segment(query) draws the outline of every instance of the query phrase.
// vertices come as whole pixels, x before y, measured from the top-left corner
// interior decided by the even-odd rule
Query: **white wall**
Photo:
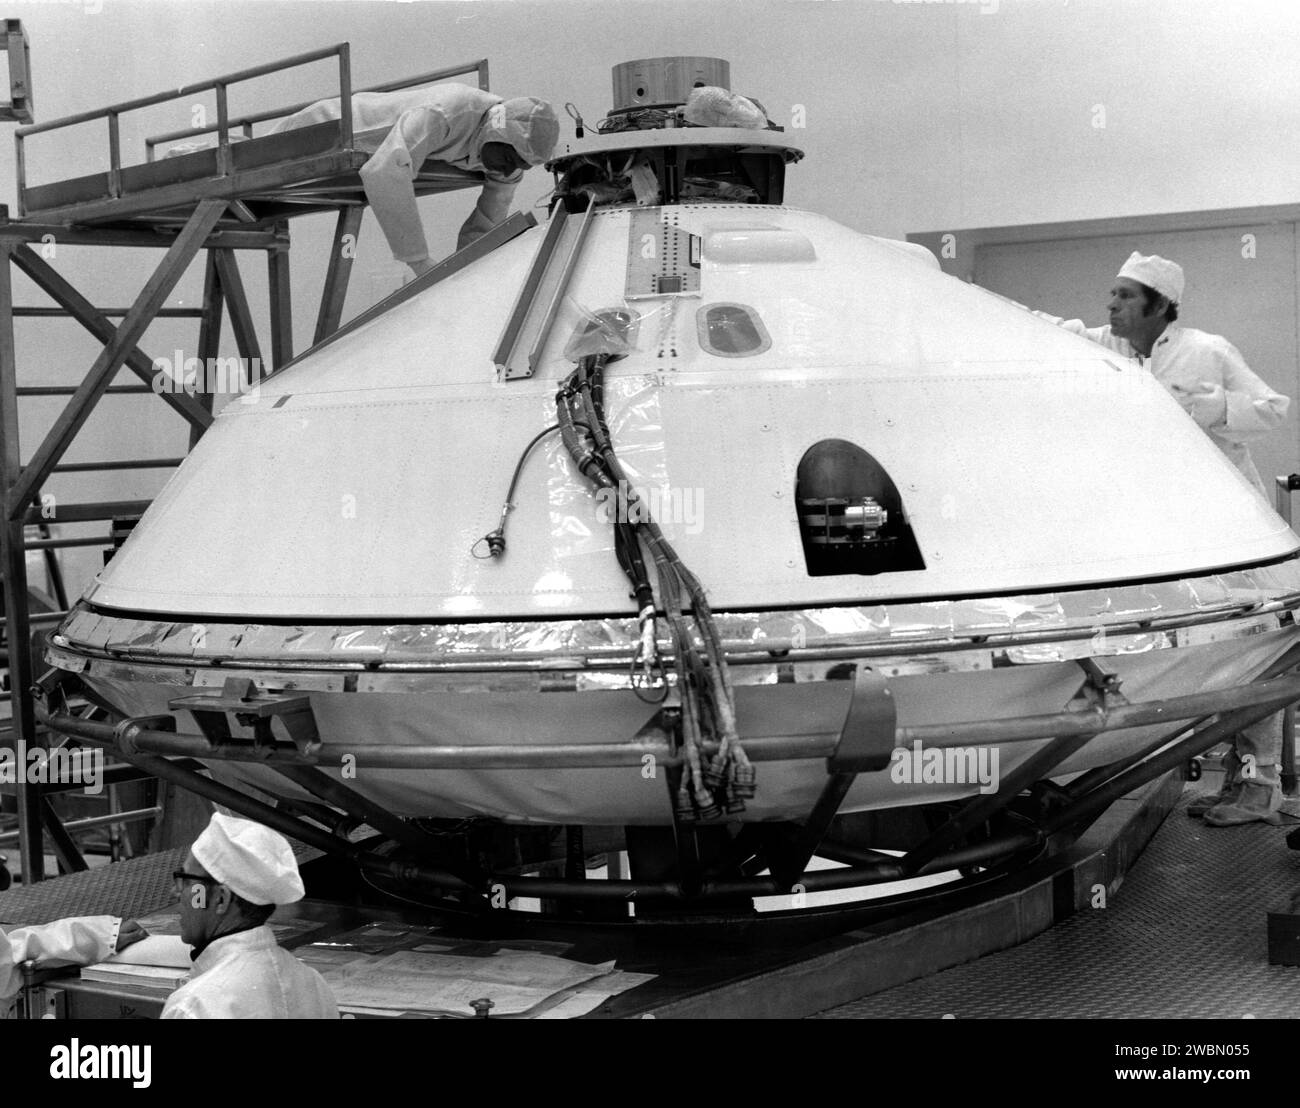
[[[552,0],[544,3],[206,2],[111,0],[20,2],[5,13],[23,19],[31,37],[36,115],[42,122],[339,41],[351,40],[357,86],[486,55],[495,91],[576,102],[592,125],[609,105],[609,67],[622,60],[673,54],[714,55],[730,59],[734,87],[761,98],[774,119],[789,126],[800,113],[807,125],[793,132],[809,155],[788,177],[787,203],[819,210],[863,231],[902,237],[906,232],[1291,202],[1300,190],[1300,65],[1300,6],[1283,0],[1238,3],[1110,0],[788,3]],[[74,446],[69,459],[183,452],[185,433],[179,420],[150,398],[110,400]],[[20,375],[28,383],[76,380],[95,353],[72,324],[19,324]],[[54,263],[99,304],[126,304],[148,275],[147,251],[124,263],[122,253],[64,248]],[[295,326],[299,347],[310,337],[331,218],[306,217],[295,224]],[[34,183],[106,167],[104,132],[87,127],[66,144],[32,142],[28,165]],[[346,314],[353,314],[398,284],[401,276],[368,216]],[[290,80],[264,81],[231,100],[236,112],[330,93],[330,74],[322,64]],[[149,496],[161,485],[154,473],[51,485],[64,498]],[[473,194],[423,201],[434,253],[448,252]],[[138,125],[123,125],[123,155],[141,154],[144,134],[187,126],[197,98],[150,111]],[[142,346],[154,356],[193,342],[194,327],[168,322],[151,331]],[[24,455],[29,455],[56,408],[34,401],[24,425]],[[13,149],[0,142],[0,198],[13,204]],[[549,181],[535,169],[518,192],[521,207],[545,195]],[[260,319],[266,284],[260,263],[244,271]],[[170,302],[195,304],[202,286],[197,265]],[[98,556],[72,556],[84,577]]]

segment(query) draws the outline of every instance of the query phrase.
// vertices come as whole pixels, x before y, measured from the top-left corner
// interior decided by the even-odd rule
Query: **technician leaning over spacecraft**
[[[1239,351],[1221,336],[1177,325],[1178,309],[1184,290],[1184,274],[1180,265],[1156,255],[1144,256],[1135,251],[1120,269],[1108,303],[1110,324],[1090,329],[1079,320],[1064,321],[1041,312],[1035,313],[1148,367],[1152,373],[1260,493],[1267,498],[1266,490],[1244,441],[1278,427],[1285,418],[1290,400],[1274,391],[1249,369]],[[1281,713],[1245,728],[1234,738],[1234,749],[1225,757],[1225,781],[1219,793],[1199,796],[1188,805],[1187,813],[1213,826],[1228,826],[1256,821],[1277,822],[1282,795],[1279,771],[1282,737]]]
[[[138,923],[111,916],[92,916],[67,918],[42,925],[0,930],[0,1000],[17,993],[23,979],[16,969],[25,961],[32,961],[41,967],[90,964],[104,960],[114,953],[146,937],[147,933]]]
[[[1079,320],[1060,321],[1057,317],[1036,313],[1146,366],[1264,497],[1268,495],[1244,441],[1277,428],[1285,418],[1290,400],[1274,391],[1249,369],[1238,350],[1222,336],[1175,324],[1184,289],[1184,274],[1180,265],[1156,255],[1143,256],[1134,251],[1119,271],[1108,305],[1110,321],[1106,326],[1089,328]]]
[[[450,83],[425,88],[383,93],[359,93],[351,96],[354,134],[383,127],[392,128],[360,171],[366,194],[396,260],[406,263],[418,276],[432,266],[412,184],[427,157],[470,171],[483,171],[486,179],[475,209],[461,229],[456,247],[461,250],[508,217],[513,195],[525,169],[548,161],[560,136],[555,112],[546,101],[531,97],[503,98],[466,85]],[[272,134],[341,118],[339,97],[316,102],[277,124]]]

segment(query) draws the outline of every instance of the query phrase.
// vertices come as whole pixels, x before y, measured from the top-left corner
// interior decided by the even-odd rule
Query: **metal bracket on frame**
[[[827,772],[833,774],[878,771],[888,767],[895,745],[897,716],[895,704],[884,676],[860,664],[854,673],[852,697],[835,750],[827,762]]]
[[[304,755],[313,753],[322,745],[309,696],[301,695],[269,694],[260,690],[248,679],[228,678],[220,693],[184,696],[170,700],[168,706],[173,711],[188,711],[192,713],[204,735],[214,745],[236,741],[231,731],[229,716],[233,715],[239,725],[253,729],[253,746],[268,754],[277,745],[271,724],[278,719],[294,746]]]
[[[768,844],[768,856],[773,876],[786,887],[794,887],[825,835],[859,773],[883,770],[889,765],[896,742],[897,714],[895,701],[883,675],[859,664],[854,671],[852,696],[835,751],[827,761],[828,780],[807,819],[787,842]]]
[[[1084,693],[1095,699],[1099,698],[1104,705],[1128,702],[1121,692],[1122,680],[1117,670],[1104,659],[1092,657],[1075,659],[1085,675]]]

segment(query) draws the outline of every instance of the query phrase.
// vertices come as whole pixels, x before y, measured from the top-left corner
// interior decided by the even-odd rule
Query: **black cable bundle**
[[[674,663],[681,700],[682,747],[686,765],[677,799],[679,819],[710,819],[744,810],[744,800],[755,794],[755,772],[741,745],[735,724],[734,693],[719,634],[700,581],[687,568],[643,505],[631,512],[636,497],[613,447],[605,417],[603,399],[603,374],[609,355],[584,356],[556,395],[557,420],[563,441],[580,472],[598,489],[615,490],[619,506],[628,505],[627,517],[615,522],[615,540],[619,561],[632,584],[641,622],[642,642],[637,662],[648,666],[650,652],[656,656],[653,595],[641,550],[642,541],[655,560],[664,611],[674,643]],[[683,617],[684,596],[701,634],[698,647]],[[717,736],[717,751],[706,764],[704,756],[705,733]]]

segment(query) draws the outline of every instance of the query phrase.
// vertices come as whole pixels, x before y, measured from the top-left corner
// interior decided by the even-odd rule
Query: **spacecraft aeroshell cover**
[[[226,407],[51,643],[48,656],[133,718],[166,715],[173,700],[245,682],[269,696],[308,696],[322,743],[418,748],[420,758],[470,750],[471,761],[367,770],[354,788],[397,814],[603,824],[662,824],[673,818],[661,780],[572,748],[627,743],[656,711],[630,683],[627,660],[638,641],[635,613],[612,540],[620,503],[596,497],[554,435],[543,440],[521,470],[503,558],[474,557],[476,543],[497,525],[512,471],[528,443],[556,419],[555,391],[591,340],[590,322],[622,312],[618,354],[605,371],[605,409],[622,466],[677,550],[707,589],[734,678],[738,735],[799,750],[798,760],[765,760],[743,820],[804,818],[826,784],[825,754],[806,754],[843,728],[853,685],[838,672],[849,658],[886,676],[901,726],[953,726],[1066,711],[1085,677],[1077,662],[1101,653],[1134,702],[1231,688],[1254,677],[1295,641],[1287,597],[1300,593],[1297,539],[1148,372],[999,298],[941,273],[926,254],[790,208],[712,203],[595,210],[559,314],[532,378],[498,375],[492,355],[547,228],[539,227],[297,362]],[[810,575],[794,495],[800,458],[824,439],[845,439],[871,454],[893,480],[925,566],[866,575]],[[903,787],[883,772],[860,774],[841,810],[928,803],[976,793],[976,782]],[[1058,770],[1098,767],[1158,737],[1146,726],[1100,734]],[[284,792],[285,779],[266,766],[212,759],[213,776],[237,787]],[[567,762],[494,762],[473,748],[549,751],[564,746]],[[1000,747],[1004,774],[1044,745],[1031,740]],[[179,710],[178,728],[193,735],[198,723]]]
[[[684,204],[668,209],[598,209],[555,326],[532,379],[500,380],[491,355],[546,228],[541,226],[276,375],[225,408],[85,598],[100,609],[186,618],[412,622],[463,619],[548,619],[629,613],[628,586],[613,552],[611,501],[594,497],[554,435],[539,446],[520,476],[503,559],[475,559],[470,550],[496,524],[512,469],[529,440],[553,421],[556,384],[572,369],[574,345],[594,313],[618,310],[633,316],[622,357],[607,370],[606,401],[614,443],[635,484],[719,612],[1055,590],[1194,574],[1277,559],[1294,552],[1298,540],[1146,371],[941,271],[910,248],[860,234],[810,212],[756,205]],[[830,437],[857,443],[888,469],[900,492],[926,568],[867,576],[809,576],[794,501],[796,466],[809,445]],[[648,296],[641,261],[648,226],[663,244],[682,243],[683,292]],[[748,348],[719,349],[710,337],[710,310],[744,311]]]

